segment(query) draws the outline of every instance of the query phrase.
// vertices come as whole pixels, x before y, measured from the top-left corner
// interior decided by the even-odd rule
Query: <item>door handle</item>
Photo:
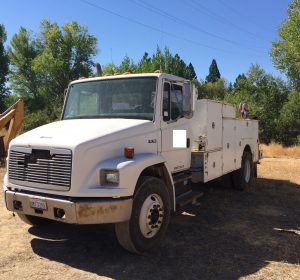
[[[187,143],[186,141],[187,145],[186,145],[188,149],[190,146],[190,138],[187,138]]]

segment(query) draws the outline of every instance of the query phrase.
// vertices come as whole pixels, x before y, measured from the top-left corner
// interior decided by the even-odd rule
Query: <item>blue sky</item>
[[[8,35],[7,44],[21,26],[38,33],[39,25],[42,19],[48,19],[61,25],[73,20],[88,27],[90,33],[98,38],[98,54],[94,59],[103,65],[112,62],[119,64],[126,54],[137,62],[146,50],[150,55],[155,51],[157,46],[163,49],[166,45],[173,54],[178,53],[186,63],[192,62],[199,79],[205,79],[212,59],[215,58],[222,76],[229,81],[233,81],[238,74],[247,72],[252,63],[257,63],[268,72],[277,76],[281,74],[273,67],[269,53],[272,43],[277,37],[277,28],[287,16],[287,7],[290,2],[289,0],[254,0],[250,1],[240,0],[176,0],[172,1],[142,0],[107,1],[93,0],[28,0],[24,1],[12,0],[0,0],[0,23],[4,24]]]

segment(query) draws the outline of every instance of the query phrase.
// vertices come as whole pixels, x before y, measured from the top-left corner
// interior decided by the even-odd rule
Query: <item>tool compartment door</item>
[[[224,118],[223,121],[223,174],[225,174],[235,170],[236,168],[236,138],[236,120],[234,119],[228,119]]]
[[[208,101],[207,108],[207,143],[206,150],[209,151],[220,149],[222,146],[222,104],[217,102]]]
[[[222,176],[222,150],[218,150],[220,151],[208,152],[204,153],[204,182],[207,182],[214,179],[219,177]]]

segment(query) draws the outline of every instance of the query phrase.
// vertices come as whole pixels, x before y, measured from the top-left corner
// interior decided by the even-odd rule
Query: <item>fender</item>
[[[99,163],[97,167],[98,170],[105,169],[119,170],[119,185],[114,187],[115,189],[122,188],[122,195],[131,196],[134,194],[135,187],[138,179],[143,170],[145,170],[147,167],[159,164],[165,164],[165,159],[160,155],[148,153],[140,153],[142,154],[137,154],[131,159],[125,158],[124,156],[120,157],[113,158],[105,160]],[[101,188],[107,188],[111,189],[113,187],[110,185],[101,185]],[[172,177],[167,167],[169,177],[173,185]],[[174,188],[173,190],[173,196],[174,194]]]

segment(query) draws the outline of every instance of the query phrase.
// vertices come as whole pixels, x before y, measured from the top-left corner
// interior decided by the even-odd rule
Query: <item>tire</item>
[[[241,168],[237,170],[232,173],[232,184],[234,189],[242,191],[250,187],[253,181],[254,173],[254,165],[252,159],[252,155],[249,151],[244,151],[242,158]]]
[[[34,216],[18,213],[17,214],[21,220],[27,224],[34,226],[44,226],[49,224],[53,222],[54,221],[45,218]]]
[[[133,201],[132,211],[130,220],[115,224],[115,230],[118,241],[122,247],[131,252],[141,254],[154,248],[159,244],[165,233],[169,224],[171,204],[170,203],[170,197],[165,184],[163,181],[157,178],[148,176],[143,176],[138,181]]]

